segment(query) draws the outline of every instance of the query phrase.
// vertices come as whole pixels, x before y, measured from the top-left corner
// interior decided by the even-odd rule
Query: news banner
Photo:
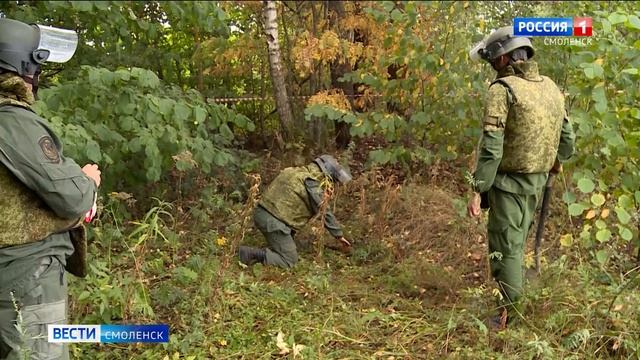
[[[53,325],[49,324],[47,328],[48,342],[53,343],[78,343],[82,342],[105,343],[166,343],[169,339],[169,326],[165,324],[143,325]]]
[[[588,17],[563,17],[561,18],[514,18],[513,25],[514,35],[531,37],[536,36],[542,36],[546,37],[544,40],[545,45],[575,45],[580,46],[591,45],[593,29],[592,26],[592,18]]]

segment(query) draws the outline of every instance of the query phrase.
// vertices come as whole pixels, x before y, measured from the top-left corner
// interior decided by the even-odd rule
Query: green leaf
[[[175,107],[174,108],[174,112],[176,119],[180,121],[184,121],[190,117],[191,112],[189,108],[185,105],[182,103],[176,103]]]
[[[564,193],[562,198],[565,203],[567,204],[571,204],[575,202],[576,200],[576,196],[572,192],[568,191]]]
[[[611,24],[608,20],[603,18],[602,20],[601,18],[601,22],[603,29],[604,34],[608,34],[611,33]]]
[[[609,257],[609,253],[605,250],[598,250],[596,254],[596,260],[602,265],[604,265],[608,259]]]
[[[640,191],[636,191],[634,195],[636,203],[639,204],[640,204]]]
[[[629,195],[624,194],[618,197],[618,205],[623,208],[627,209],[631,209],[635,207],[633,201]]]
[[[136,137],[129,141],[128,147],[131,152],[135,153],[140,151],[142,146],[141,141],[139,137]]]
[[[388,151],[386,151],[382,149],[378,150],[370,151],[369,156],[370,160],[375,164],[379,164],[382,165],[387,163],[391,160],[391,156]]]
[[[629,27],[635,29],[640,29],[640,18],[637,16],[633,15],[629,15],[627,19],[628,21],[627,27]]]
[[[612,25],[613,25],[624,22],[627,20],[627,16],[623,14],[617,13],[619,12],[613,12],[615,13],[610,14],[608,18]]]
[[[87,142],[87,145],[85,151],[87,158],[92,162],[97,163],[101,161],[102,159],[102,155],[100,150],[100,146],[94,141],[92,140]]]
[[[310,120],[312,116],[313,117],[321,117],[325,114],[324,107],[324,106],[319,104],[315,104],[310,106],[305,109],[305,116],[307,120]]]
[[[167,99],[161,98],[158,105],[159,111],[163,116],[167,116],[171,113],[170,112],[174,105],[175,101],[171,99]]]
[[[606,222],[600,219],[598,219],[595,224],[597,229],[605,229],[607,226]]]
[[[418,124],[423,125],[427,124],[429,119],[428,118],[427,114],[424,112],[418,112],[414,114],[411,117],[410,121]]]
[[[622,226],[618,226],[618,230],[620,237],[626,241],[630,241],[633,237],[633,232],[632,234],[631,230],[626,227]]]
[[[227,124],[223,124],[219,127],[220,133],[224,138],[231,139],[233,138],[233,134],[231,130],[228,126]]]
[[[606,111],[607,107],[607,100],[603,85],[598,87],[594,88],[592,94],[592,98],[595,102],[595,106],[596,110],[597,111],[602,114]]]
[[[144,87],[152,88],[156,88],[160,85],[160,81],[156,74],[150,70],[138,68],[132,68],[132,74],[138,77],[140,85]]]
[[[255,130],[255,125],[253,121],[249,120],[247,122],[246,129],[247,131],[252,132]]]
[[[92,11],[93,6],[93,2],[91,1],[71,1],[72,8],[76,9],[81,12],[87,12]]]
[[[636,75],[638,74],[638,69],[636,68],[629,68],[621,71],[622,73],[626,73]]]
[[[203,108],[199,106],[195,106],[194,109],[194,114],[196,123],[203,123],[206,118],[207,114],[207,111]]]
[[[597,231],[596,235],[596,239],[600,242],[605,242],[609,240],[612,234],[611,233],[609,229],[601,229]]]
[[[620,207],[616,207],[615,210],[618,221],[622,224],[628,224],[631,219],[631,216],[624,208]]]
[[[595,189],[595,185],[591,179],[585,178],[583,178],[579,180],[577,184],[580,191],[586,194],[591,192]]]
[[[586,208],[583,204],[579,203],[575,203],[570,205],[569,205],[568,209],[570,215],[576,217],[581,215]]]
[[[606,199],[605,199],[604,195],[600,194],[593,194],[591,197],[591,202],[596,206],[601,206],[605,203]]]
[[[589,79],[594,79],[595,77],[595,72],[593,68],[594,67],[587,67],[583,70],[585,74],[585,76]]]

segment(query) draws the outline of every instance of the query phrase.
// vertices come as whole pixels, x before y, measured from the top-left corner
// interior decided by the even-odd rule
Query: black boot
[[[244,264],[248,265],[252,265],[256,263],[264,263],[266,259],[266,253],[264,249],[255,248],[251,247],[243,246],[239,246],[239,253],[240,261]]]

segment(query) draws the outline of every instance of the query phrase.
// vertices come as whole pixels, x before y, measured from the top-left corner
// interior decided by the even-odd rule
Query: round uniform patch
[[[57,148],[53,140],[50,136],[46,135],[46,136],[41,137],[38,143],[42,150],[45,157],[52,162],[57,163],[60,161],[60,156]]]

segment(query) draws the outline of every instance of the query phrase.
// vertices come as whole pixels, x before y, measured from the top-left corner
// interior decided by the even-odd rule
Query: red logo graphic
[[[592,17],[577,17],[573,19],[573,36],[592,36]]]

